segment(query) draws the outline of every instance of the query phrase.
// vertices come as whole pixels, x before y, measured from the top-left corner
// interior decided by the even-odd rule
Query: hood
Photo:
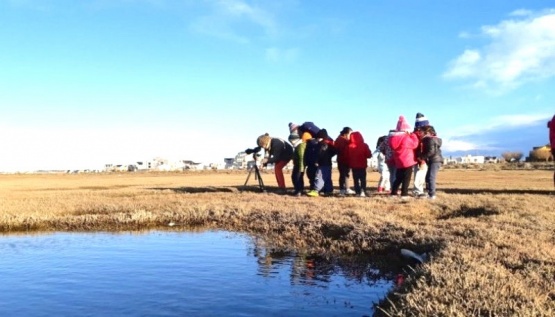
[[[399,132],[395,133],[389,137],[389,144],[391,148],[391,149],[395,150],[399,149],[403,141],[404,137],[406,134],[405,132]]]
[[[352,132],[350,135],[350,143],[353,144],[362,144],[364,143],[364,139],[361,133],[357,131],[356,132]]]

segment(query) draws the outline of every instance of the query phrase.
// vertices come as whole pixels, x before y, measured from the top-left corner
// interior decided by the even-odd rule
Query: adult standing
[[[396,169],[396,175],[395,180],[392,186],[391,196],[396,196],[400,186],[401,188],[401,198],[405,199],[409,198],[408,192],[413,169],[413,168],[417,163],[415,155],[415,150],[419,143],[417,135],[411,132],[411,127],[403,116],[400,116],[398,121],[396,130],[403,132],[392,135],[389,139],[389,143],[393,153],[393,159]]]
[[[421,159],[425,161],[428,167],[427,172],[425,178],[426,183],[426,187],[428,191],[428,199],[436,199],[436,181],[438,172],[443,162],[442,152],[441,154],[442,139],[438,137],[435,130],[433,126],[425,126],[423,130],[424,135],[422,139],[423,149]]]
[[[349,162],[349,155],[348,151],[350,136],[352,129],[349,127],[344,127],[340,132],[334,143],[337,153],[337,163],[339,174],[339,181],[340,195],[351,194],[355,194],[349,187],[349,175],[350,171]]]
[[[283,169],[293,157],[293,148],[291,144],[282,139],[274,137],[270,137],[268,133],[257,137],[257,145],[261,147],[265,150],[265,157],[262,162],[263,166],[267,164],[274,164],[274,172],[280,193],[285,193],[286,191]]]
[[[555,114],[552,119],[548,122],[549,133],[549,137],[551,149],[552,158],[555,164]],[[554,188],[555,186],[555,170],[554,172],[553,178],[554,184]]]

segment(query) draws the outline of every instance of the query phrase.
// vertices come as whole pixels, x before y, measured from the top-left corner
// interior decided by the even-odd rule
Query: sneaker
[[[356,193],[356,192],[350,189],[347,189],[346,192],[347,195],[355,195]]]
[[[362,197],[366,197],[366,194],[363,192],[362,192],[357,196]]]
[[[433,200],[437,199],[436,198],[436,196],[434,195],[430,196],[428,196],[428,199]]]
[[[312,197],[318,197],[319,195],[318,191],[314,190],[310,190],[312,191],[307,192],[307,196]]]
[[[401,196],[401,200],[406,201],[411,199],[411,196]]]
[[[378,187],[377,192],[380,193],[384,192],[384,189],[382,187]]]
[[[341,196],[345,196],[346,194],[346,190],[342,189],[339,191],[339,195]]]

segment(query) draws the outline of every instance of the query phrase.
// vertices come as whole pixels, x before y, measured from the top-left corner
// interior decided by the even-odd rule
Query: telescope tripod
[[[250,178],[252,173],[254,172],[254,176],[255,180],[258,180],[258,185],[261,192],[265,192],[265,187],[261,176],[260,171],[256,162],[256,160],[253,165],[249,170],[246,180],[243,187],[246,187],[248,182]]]

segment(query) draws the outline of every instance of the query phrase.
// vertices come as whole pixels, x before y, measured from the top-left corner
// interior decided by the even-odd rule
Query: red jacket
[[[419,140],[416,134],[412,133],[409,134],[405,133],[397,134],[390,137],[389,142],[391,148],[393,152],[393,158],[394,164],[396,168],[405,168],[413,166],[417,163],[415,155],[415,150],[419,144]]]
[[[349,164],[348,153],[349,140],[348,140],[344,137],[340,135],[336,138],[335,143],[335,147],[338,153],[337,158],[337,160],[338,164],[342,164],[345,165]]]
[[[348,147],[348,151],[349,167],[356,169],[364,169],[368,167],[367,159],[372,157],[372,155],[369,147],[364,141],[363,137],[360,132],[351,132],[350,139]]]
[[[548,122],[549,132],[549,138],[551,146],[551,149],[555,149],[555,114],[552,119]]]

